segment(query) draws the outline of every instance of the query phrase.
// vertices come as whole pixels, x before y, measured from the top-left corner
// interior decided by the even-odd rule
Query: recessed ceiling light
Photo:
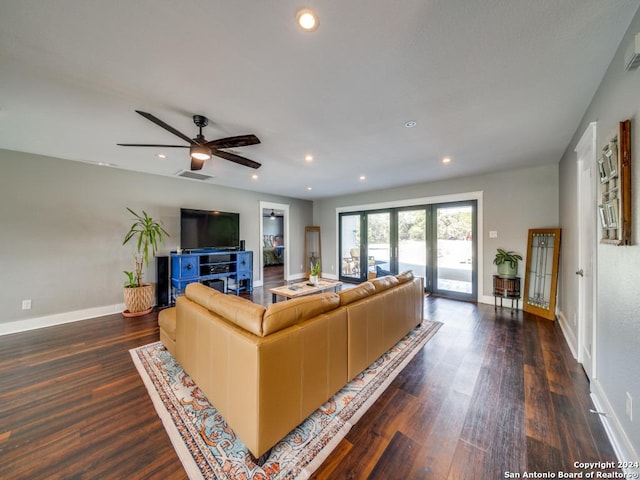
[[[307,153],[304,158],[306,162],[312,162],[314,158],[312,155],[308,154]]]
[[[307,190],[310,191],[312,190],[312,187],[309,186],[308,188],[307,186]]]
[[[417,124],[417,122],[412,120],[410,121],[408,121],[403,125],[407,128],[412,128],[416,126]]]
[[[365,180],[366,178],[366,176],[364,175],[362,175],[358,178],[361,180]]]
[[[446,157],[442,159],[442,163],[445,164],[447,164],[451,162],[451,158],[450,157]]]
[[[309,9],[303,9],[298,12],[296,16],[296,21],[300,28],[301,28],[305,31],[313,31],[317,29],[319,23],[316,13]]]
[[[167,158],[167,155],[162,153],[160,153],[156,154],[157,157],[161,159],[163,159]]]
[[[258,175],[257,174],[253,174],[251,178],[255,180],[259,179],[258,178]]]

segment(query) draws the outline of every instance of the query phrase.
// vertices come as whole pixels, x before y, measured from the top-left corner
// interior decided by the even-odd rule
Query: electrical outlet
[[[632,401],[633,401],[631,394],[628,392],[626,392],[626,413],[630,421],[632,421],[633,413]]]
[[[498,232],[496,231],[489,231],[489,238],[498,238]]]
[[[27,310],[31,309],[32,304],[31,299],[26,299],[22,301],[22,310]]]

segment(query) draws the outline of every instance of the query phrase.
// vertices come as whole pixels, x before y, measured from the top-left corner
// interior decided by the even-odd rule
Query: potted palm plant
[[[124,289],[124,298],[126,310],[122,314],[128,317],[143,315],[150,312],[152,308],[154,295],[154,285],[149,283],[143,283],[142,279],[144,266],[148,267],[149,253],[155,256],[159,243],[164,243],[164,237],[169,235],[164,228],[143,210],[141,215],[127,207],[128,211],[134,216],[134,222],[125,236],[123,246],[133,239],[136,243],[135,268],[134,272],[128,271],[124,272],[127,278]]]
[[[513,251],[509,251],[499,248],[493,262],[497,267],[497,272],[500,277],[507,278],[515,278],[517,274],[518,260],[524,259],[521,255]]]

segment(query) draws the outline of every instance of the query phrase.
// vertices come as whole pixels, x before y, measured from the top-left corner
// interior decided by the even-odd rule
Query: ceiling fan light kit
[[[195,145],[190,147],[190,156],[197,160],[201,160],[205,161],[211,158],[211,150],[205,146],[201,145]]]
[[[137,113],[155,124],[186,141],[190,145],[167,145],[145,144],[128,144],[120,143],[119,146],[138,147],[152,147],[189,148],[191,159],[191,170],[201,170],[205,161],[209,159],[213,155],[247,167],[256,169],[260,168],[261,164],[231,152],[225,151],[220,149],[226,149],[259,144],[260,140],[253,134],[223,138],[211,141],[207,141],[202,133],[202,128],[208,125],[208,118],[202,115],[193,115],[193,123],[199,128],[199,132],[195,138],[191,138],[149,113],[137,110]]]

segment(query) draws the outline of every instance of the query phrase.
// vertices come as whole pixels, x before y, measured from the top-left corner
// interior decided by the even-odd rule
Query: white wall
[[[466,193],[467,192],[482,192],[483,248],[483,291],[479,293],[480,297],[490,296],[492,291],[492,276],[495,272],[495,267],[492,263],[497,247],[520,252],[526,258],[528,228],[558,227],[558,164],[539,167],[514,170],[485,175],[417,185],[326,199],[314,202],[314,223],[321,226],[323,258],[332,260],[323,262],[323,268],[326,274],[339,275],[334,266],[339,264],[336,250],[337,226],[337,216],[336,209],[348,206],[357,206]],[[487,238],[490,230],[498,231],[498,238]],[[519,275],[524,276],[524,262],[519,262]],[[333,267],[332,271],[326,270]]]
[[[290,252],[292,274],[299,273],[295,266],[302,263],[304,226],[312,222],[312,202],[224,187],[186,179],[165,177],[4,150],[0,151],[0,291],[0,333],[14,331],[24,326],[52,323],[109,313],[120,308],[122,303],[123,270],[133,270],[134,245],[122,246],[122,241],[132,222],[126,206],[138,211],[143,210],[162,223],[171,235],[160,254],[175,250],[179,243],[179,207],[213,209],[240,213],[240,235],[246,242],[246,249],[258,253],[261,219],[260,200],[290,205]],[[155,267],[151,264],[144,277],[149,281],[155,281]],[[260,280],[259,261],[254,257],[254,280]],[[32,299],[32,310],[21,310],[23,299]]]
[[[639,292],[640,280],[640,218],[638,214],[640,203],[640,70],[624,72],[624,53],[640,29],[640,10],[635,16],[599,88],[567,148],[560,165],[560,179],[562,187],[560,197],[560,218],[563,231],[563,242],[577,246],[577,176],[575,147],[590,122],[597,122],[597,144],[599,149],[622,120],[631,119],[632,195],[632,246],[615,246],[602,244],[597,246],[596,379],[590,384],[597,400],[607,412],[610,426],[617,435],[618,446],[623,455],[639,461],[640,443],[640,298]],[[578,277],[573,273],[579,269],[576,247],[563,257],[561,268],[561,295],[558,307],[562,315],[568,339],[573,342],[572,348],[577,352],[577,346],[573,340],[578,338],[578,328],[573,319],[577,312]],[[631,394],[635,408],[633,422],[626,416],[626,391]]]
[[[268,216],[263,217],[263,235],[278,235],[282,236],[284,232],[284,222],[282,216],[272,219]],[[269,215],[270,211],[265,208],[263,214]]]

